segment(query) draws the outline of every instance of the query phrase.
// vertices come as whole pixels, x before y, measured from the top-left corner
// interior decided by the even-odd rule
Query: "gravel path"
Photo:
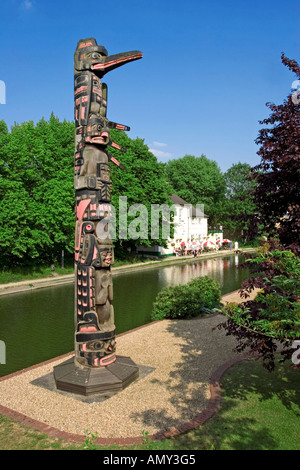
[[[50,386],[53,379],[53,367],[67,359],[67,357],[27,370],[6,379],[0,379],[0,403],[4,406],[53,427],[66,432],[84,435],[86,430],[96,433],[102,438],[123,438],[140,436],[143,430],[152,434],[169,429],[189,420],[206,408],[210,397],[210,389],[209,384],[212,373],[225,362],[237,356],[233,351],[235,340],[225,335],[224,330],[212,329],[226,318],[220,314],[188,320],[166,320],[150,324],[117,337],[117,355],[128,356],[140,367],[140,378],[124,390],[104,401],[90,398],[87,400],[72,394],[58,391]],[[236,292],[223,297],[223,302],[240,301],[239,296]]]

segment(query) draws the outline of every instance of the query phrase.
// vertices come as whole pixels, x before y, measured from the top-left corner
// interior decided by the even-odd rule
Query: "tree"
[[[73,235],[74,213],[73,166],[74,144],[74,124],[66,121],[61,122],[52,114],[48,122],[43,118],[35,125],[32,121],[13,125],[10,133],[2,120],[0,128],[0,221],[1,227],[0,242],[2,258],[8,262],[27,262],[38,257],[40,261],[51,260],[59,254],[62,248],[66,248],[71,254],[73,250]]]
[[[226,322],[219,326],[226,329],[227,334],[233,335],[237,341],[236,351],[241,352],[249,348],[251,353],[261,355],[263,359],[263,365],[270,371],[275,368],[274,354],[280,349],[281,354],[286,358],[290,358],[293,352],[293,340],[300,340],[300,258],[290,251],[284,251],[280,246],[274,247],[269,251],[269,244],[260,249],[254,258],[249,258],[246,264],[253,275],[242,283],[240,293],[246,299],[255,287],[259,291],[253,300],[247,300],[239,304],[234,303],[228,304],[223,308],[223,312],[228,318]]]
[[[272,236],[278,234],[281,243],[286,246],[299,243],[300,235],[300,118],[300,100],[295,98],[294,93],[290,93],[286,100],[280,105],[266,103],[271,111],[271,115],[259,123],[267,126],[260,130],[256,143],[261,146],[258,152],[262,160],[253,170],[253,177],[257,182],[254,197],[260,213],[260,220],[263,224],[265,230]],[[282,63],[286,66],[300,79],[300,68],[297,62],[289,59],[282,54]]]
[[[143,244],[147,246],[152,246],[156,244],[163,245],[167,242],[161,237],[161,227],[162,219],[160,216],[160,237],[151,240],[151,205],[154,204],[160,205],[165,204],[170,207],[172,204],[170,197],[171,191],[165,180],[164,165],[158,161],[141,138],[131,139],[125,132],[111,129],[111,139],[128,150],[122,154],[112,148],[109,149],[110,153],[123,164],[126,170],[122,170],[115,165],[111,165],[113,190],[112,195],[112,203],[117,213],[117,219],[116,224],[117,234],[115,243],[117,252],[120,252],[119,248],[132,247]],[[148,229],[141,232],[141,236],[133,240],[124,240],[120,239],[119,226],[119,197],[126,197],[128,209],[133,205],[141,204],[148,209],[144,226]],[[127,217],[127,229],[133,220],[139,218],[139,211],[137,213]]]
[[[295,100],[293,94],[289,95],[282,105],[266,104],[273,111],[270,117],[260,122],[271,127],[261,129],[256,142],[261,145],[258,153],[261,157],[261,163],[254,168],[252,176],[257,182],[254,192],[254,199],[259,211],[259,221],[269,233],[269,239],[258,251],[258,255],[246,263],[253,275],[243,282],[240,291],[245,300],[255,288],[260,291],[254,300],[247,300],[243,303],[230,305],[222,309],[229,319],[220,326],[237,339],[237,350],[242,351],[248,348],[262,356],[264,366],[270,370],[274,369],[274,354],[278,349],[278,340],[283,347],[281,354],[286,358],[291,358],[293,350],[293,341],[300,338],[300,261],[299,257],[300,213],[299,207],[300,185],[300,108],[299,101]],[[288,59],[282,53],[282,62],[300,78],[300,69],[296,61]]]
[[[43,118],[35,125],[32,121],[14,125],[9,132],[5,122],[0,120],[0,257],[2,264],[21,263],[31,263],[38,259],[39,263],[53,261],[60,257],[62,248],[71,259],[74,251],[75,214],[74,167],[74,137],[75,127],[74,122],[60,121],[52,113],[48,121]],[[132,140],[124,132],[111,129],[111,139],[127,149],[127,153],[122,154],[112,148],[110,152],[126,166],[124,171],[112,164],[113,197],[112,202],[118,214],[119,204],[119,196],[127,197],[127,205],[144,204],[150,216],[152,204],[171,204],[168,188],[165,182],[163,165],[159,163],[141,139]],[[144,243],[148,245],[165,242],[159,235],[154,241],[150,237],[151,217],[147,217],[147,231],[135,240],[119,241],[117,232],[116,248]],[[137,214],[128,217],[127,226],[136,218]]]
[[[173,191],[190,204],[194,205],[203,204],[205,213],[209,216],[209,220],[211,224],[218,223],[217,215],[218,213],[217,208],[224,198],[225,187],[225,183],[223,175],[219,167],[215,161],[209,159],[204,155],[197,157],[190,155],[185,155],[184,157],[174,160],[170,160],[165,167],[166,174],[168,183],[173,187]]]
[[[251,167],[248,163],[238,163],[233,165],[224,173],[225,185],[225,196],[220,209],[220,224],[222,224],[226,237],[231,238],[241,238],[245,232],[247,232],[249,223],[256,211],[256,206],[253,199],[253,193],[256,183],[254,179],[250,178],[251,171]]]

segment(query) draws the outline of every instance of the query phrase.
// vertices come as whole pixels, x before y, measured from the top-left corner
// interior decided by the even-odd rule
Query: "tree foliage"
[[[227,304],[222,311],[229,318],[222,326],[226,328],[227,333],[235,336],[238,342],[236,349],[240,352],[249,347],[252,353],[261,354],[266,368],[273,371],[274,365],[274,355],[280,344],[281,352],[288,358],[291,354],[291,342],[300,338],[300,258],[290,251],[285,251],[281,248],[273,246],[269,252],[270,244],[265,244],[255,257],[249,259],[246,264],[253,275],[242,283],[240,292],[245,301],[239,304],[235,303]],[[252,290],[258,288],[258,292],[253,300],[246,300]]]
[[[9,133],[6,122],[0,120],[0,257],[2,264],[39,262],[52,261],[60,257],[62,248],[72,259],[74,248],[75,214],[74,167],[74,122],[61,121],[52,114],[47,122],[43,117],[36,125],[31,121],[13,125]],[[111,139],[127,149],[127,153],[123,154],[112,149],[111,153],[125,165],[124,172],[112,163],[113,204],[118,212],[119,196],[127,196],[128,207],[134,203],[144,204],[150,213],[150,204],[170,203],[168,196],[169,192],[165,181],[163,168],[141,139],[132,140],[123,131],[111,130]],[[142,243],[153,244],[158,241],[164,243],[160,237],[156,240],[147,239],[143,240],[125,241],[125,245]],[[134,217],[128,217],[128,225]],[[117,239],[116,246],[120,245]]]
[[[61,121],[52,114],[48,121],[43,118],[35,124],[31,121],[13,125],[9,132],[5,122],[0,120],[0,258],[3,264],[52,261],[60,257],[62,248],[72,258],[74,246],[74,219],[75,194],[73,186],[74,122]],[[128,247],[141,244],[152,245],[156,244],[165,245],[162,233],[162,216],[159,220],[159,232],[153,240],[151,236],[151,204],[173,206],[169,196],[175,192],[191,204],[204,204],[211,224],[223,221],[219,214],[225,213],[226,226],[230,224],[232,214],[241,212],[243,208],[237,209],[239,190],[227,197],[229,205],[224,204],[225,183],[226,179],[215,162],[208,159],[203,155],[198,158],[187,155],[180,159],[171,161],[167,164],[159,163],[141,138],[131,139],[125,132],[111,129],[111,139],[128,150],[123,154],[109,146],[109,152],[126,167],[123,171],[111,162],[113,189],[112,203],[117,214],[115,247],[119,254]],[[137,207],[127,217],[127,229],[134,220],[139,220],[140,232],[135,239],[121,239],[119,231],[119,196],[127,197],[127,209],[134,205],[142,204],[147,210],[147,215],[143,218]],[[227,182],[233,183],[233,179],[227,178]]]
[[[219,167],[215,161],[209,159],[204,155],[197,157],[190,155],[185,155],[184,157],[174,160],[170,160],[166,165],[165,169],[168,183],[172,186],[175,193],[192,205],[203,204],[205,213],[208,215],[211,224],[218,223],[217,216],[218,211],[217,206],[222,203],[225,191],[225,184],[224,177]]]
[[[292,341],[300,337],[300,265],[299,258],[300,212],[299,208],[300,186],[300,106],[290,93],[282,105],[266,104],[273,112],[268,119],[262,120],[261,124],[270,126],[260,130],[257,142],[261,146],[258,153],[261,157],[261,163],[255,167],[252,175],[257,184],[254,190],[254,201],[257,205],[259,217],[256,221],[256,226],[260,223],[269,236],[268,242],[263,244],[258,257],[248,261],[247,265],[255,274],[244,282],[240,292],[245,298],[257,287],[260,291],[253,301],[227,306],[223,310],[229,319],[221,325],[227,333],[233,335],[238,341],[237,350],[242,351],[248,348],[253,352],[259,353],[263,357],[264,365],[271,371],[274,367],[274,354],[278,349],[278,342],[283,346],[282,353],[285,357],[291,357],[292,349]],[[282,56],[282,62],[300,78],[300,69],[297,63]]]
[[[259,222],[263,222],[263,229],[273,236],[277,233],[282,244],[286,246],[299,243],[300,235],[300,116],[300,101],[291,92],[281,105],[266,103],[271,111],[270,116],[260,122],[264,127],[259,132],[256,142],[260,147],[258,154],[261,158],[261,162],[253,170],[253,177],[257,182],[254,196],[260,215]],[[282,63],[286,66],[300,79],[300,68],[296,61],[289,59],[282,54]]]
[[[249,224],[256,212],[256,205],[253,198],[253,192],[256,185],[255,179],[251,179],[251,167],[248,163],[238,163],[233,165],[224,173],[225,185],[225,196],[219,212],[220,223],[224,228],[226,237],[231,238],[242,238],[244,234],[248,232],[248,228]]]
[[[9,133],[5,123],[1,121],[0,132],[0,249],[1,257],[5,260],[17,262],[18,258],[27,261],[37,258],[44,259],[51,259],[56,252],[64,248],[71,252],[73,245],[73,235],[72,228],[74,221],[73,166],[74,124],[66,121],[61,122],[52,114],[47,122],[43,117],[36,125],[31,121],[13,125]]]
[[[151,204],[163,205],[162,204],[172,205],[170,198],[171,193],[170,188],[166,183],[163,164],[157,161],[157,158],[150,152],[148,147],[144,144],[144,140],[140,138],[132,139],[124,132],[117,130],[111,130],[112,139],[119,143],[118,144],[127,149],[126,153],[121,154],[116,150],[110,148],[110,153],[114,155],[124,166],[126,170],[122,170],[116,166],[112,165],[112,174],[113,188],[112,203],[117,212],[117,221],[116,226],[117,230],[116,245],[125,247],[144,244],[148,246],[158,244],[163,245],[167,241],[162,238],[160,229],[160,236],[156,238],[151,239]],[[140,237],[133,240],[122,240],[119,236],[119,196],[127,197],[127,202],[128,210],[131,206],[141,204],[147,208],[147,215],[143,225],[147,230],[141,231]],[[137,206],[137,212],[133,211],[131,217],[129,213],[127,219],[127,226],[135,219],[140,218],[140,213]]]

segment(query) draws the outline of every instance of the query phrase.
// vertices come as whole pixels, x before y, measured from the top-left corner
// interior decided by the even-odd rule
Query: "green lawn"
[[[50,266],[36,266],[34,267],[15,267],[11,270],[7,269],[3,269],[0,273],[0,284],[5,284],[11,282],[18,282],[26,280],[34,280],[54,276]],[[58,267],[60,266],[55,266],[55,271],[56,275],[66,275],[74,273],[74,266],[68,266],[64,268]]]
[[[50,265],[48,266],[40,266],[36,265],[31,267],[15,266],[11,269],[6,268],[0,271],[0,284],[5,284],[11,282],[20,282],[20,281],[41,279],[47,277],[52,277],[53,273]],[[135,265],[133,264],[149,261],[148,257],[146,258],[129,257],[123,260],[115,260],[113,267],[117,267],[129,264]],[[74,264],[71,263],[63,268],[58,264],[55,264],[55,270],[54,275],[68,275],[74,273]]]
[[[288,360],[283,364],[278,363],[274,372],[269,372],[263,368],[260,361],[251,360],[242,362],[232,367],[224,374],[222,382],[222,402],[220,410],[211,420],[188,435],[177,438],[177,442],[186,443],[186,448],[196,449],[239,450],[300,450],[300,370],[295,370],[291,368],[292,363]],[[189,437],[194,442],[189,445]]]
[[[300,370],[295,370],[291,368],[292,363],[288,360],[283,364],[278,364],[274,372],[269,372],[263,368],[260,361],[249,360],[240,363],[232,367],[224,374],[222,382],[222,402],[219,411],[206,423],[195,430],[178,437],[158,442],[149,442],[146,429],[143,433],[145,444],[130,447],[131,449],[190,450],[300,450]],[[48,449],[84,449],[86,444],[77,444],[53,438],[4,417],[0,416],[0,450],[27,449],[39,450]],[[87,448],[105,449],[94,445],[93,439],[88,439]],[[118,449],[116,445],[108,449]]]

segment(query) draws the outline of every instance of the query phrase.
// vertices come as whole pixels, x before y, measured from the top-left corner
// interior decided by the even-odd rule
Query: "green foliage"
[[[221,292],[220,287],[217,282],[207,276],[196,278],[184,285],[173,286],[164,288],[159,292],[153,305],[152,316],[152,320],[161,320],[165,318],[191,318],[199,315],[203,313],[203,309],[212,309],[216,307],[220,304]]]
[[[117,231],[116,250],[120,244],[124,247],[143,244],[149,246],[157,244],[164,245],[165,243],[161,235],[161,220],[159,237],[155,239],[151,239],[151,204],[163,204],[172,205],[170,198],[171,191],[165,181],[164,168],[163,164],[157,161],[157,158],[150,152],[143,139],[137,138],[133,140],[124,132],[112,129],[111,134],[112,140],[127,149],[127,152],[123,154],[113,149],[109,149],[110,153],[114,155],[125,167],[124,171],[120,170],[117,166],[111,164],[113,186],[112,203],[117,213],[117,218],[116,225]],[[118,241],[119,235],[119,220],[118,216],[119,210],[119,196],[123,196],[127,198],[127,204],[128,208],[135,204],[143,204],[147,209],[148,216],[145,222],[147,229],[145,234],[142,230],[141,235],[137,240]],[[139,212],[132,215],[128,214],[127,221],[127,227],[135,219],[139,216]]]
[[[226,236],[230,238],[236,238],[241,239],[243,232],[248,230],[249,223],[256,212],[256,206],[253,199],[253,192],[256,185],[255,180],[250,178],[251,168],[247,163],[242,163],[233,164],[224,174],[224,176],[226,187],[225,196],[221,206],[219,209],[219,223],[224,226],[226,232]]]
[[[95,442],[98,436],[98,433],[92,433],[87,430],[85,430],[85,441],[84,450],[96,450],[97,448],[97,444],[96,446]]]
[[[249,301],[242,305],[230,304],[224,307],[223,313],[241,327],[253,333],[260,334],[277,339],[290,341],[300,338],[300,259],[291,252],[276,250],[271,252],[261,249],[258,256],[247,261],[258,266],[262,269],[263,283],[258,293],[253,301]]]
[[[39,257],[40,260],[51,259],[63,248],[70,252],[73,248],[74,202],[73,180],[74,124],[66,121],[61,122],[52,114],[48,122],[42,119],[35,126],[32,121],[14,125],[9,133],[2,120],[0,130],[0,255],[6,255],[6,259],[15,262],[19,259],[25,261]]]
[[[246,295],[256,287],[261,291],[253,301],[248,301],[241,305],[232,306],[224,310],[229,319],[222,326],[237,339],[238,345],[236,349],[240,352],[248,348],[253,352],[261,354],[264,360],[264,365],[270,370],[274,369],[274,354],[280,342],[283,346],[281,353],[285,358],[292,356],[292,341],[300,337],[300,297],[299,293],[300,273],[300,248],[299,244],[300,232],[299,179],[300,145],[300,105],[294,101],[292,91],[281,105],[266,103],[272,114],[261,122],[265,127],[261,129],[255,143],[261,146],[258,152],[262,161],[250,171],[256,182],[254,193],[254,201],[257,207],[255,216],[247,228],[252,238],[260,234],[269,237],[269,247],[273,246],[272,251],[263,250],[256,259],[249,262],[256,270],[255,275],[244,282],[241,291]],[[282,53],[282,62],[300,79],[300,65],[294,60],[290,60]]]
[[[75,196],[73,177],[74,173],[74,122],[60,121],[52,113],[48,121],[43,118],[35,124],[31,121],[13,125],[9,132],[5,121],[0,121],[0,257],[3,267],[13,264],[31,265],[38,259],[40,264],[49,264],[60,258],[61,250],[65,249],[65,257],[71,259],[74,250]],[[223,222],[224,227],[231,228],[237,214],[247,214],[251,211],[244,180],[237,176],[228,177],[229,173],[241,175],[241,171],[227,171],[228,175],[224,177],[216,163],[202,155],[198,158],[188,155],[180,159],[172,160],[167,164],[160,163],[140,138],[132,139],[123,131],[111,129],[111,139],[127,149],[127,153],[121,153],[115,149],[108,147],[109,152],[125,166],[124,172],[112,163],[111,167],[113,184],[112,203],[116,211],[116,228],[115,251],[118,256],[127,249],[141,244],[149,246],[158,244],[163,246],[167,243],[162,234],[163,220],[162,213],[158,221],[159,229],[153,240],[151,232],[151,205],[172,207],[170,195],[175,192],[192,205],[204,204],[211,224]],[[119,196],[127,197],[126,211],[133,205],[141,204],[148,209],[144,216],[137,208],[127,215],[126,228],[136,222],[138,234],[137,239],[121,239],[119,231]],[[227,198],[223,199],[227,182]],[[244,201],[240,201],[241,192],[244,196]],[[170,230],[171,238],[173,229],[171,223]]]
[[[74,166],[74,138],[75,126],[73,122],[61,121],[52,114],[47,122],[43,117],[36,125],[32,121],[14,125],[9,133],[6,122],[0,121],[0,256],[2,265],[30,264],[36,259],[41,263],[48,263],[60,258],[61,250],[65,249],[65,256],[72,256],[74,248],[75,215]],[[118,214],[119,196],[126,196],[128,207],[136,203],[146,205],[149,215],[151,204],[171,204],[162,166],[141,139],[132,140],[123,131],[111,130],[111,139],[128,149],[126,155],[109,148],[110,152],[127,167],[124,172],[112,164],[113,197],[112,202]],[[155,240],[149,239],[151,219],[147,220],[148,230],[137,240],[124,242],[122,246],[144,243],[149,245],[166,243],[160,236]],[[138,214],[128,217],[128,225]],[[116,242],[116,248],[120,248],[120,243]]]
[[[247,233],[248,227],[253,218],[256,213],[256,207],[253,197],[253,192],[256,186],[256,181],[251,178],[251,167],[246,163],[240,163],[234,164],[223,174],[215,161],[208,159],[204,154],[199,157],[187,155],[182,158],[171,160],[165,166],[166,177],[168,182],[173,188],[174,192],[192,205],[200,204],[204,204],[204,211],[209,217],[209,223],[211,226],[218,225],[223,225],[225,236],[229,238],[242,239],[243,235]]]
[[[225,183],[223,174],[215,161],[209,159],[204,155],[197,157],[191,155],[187,155],[182,158],[174,160],[170,160],[165,167],[166,175],[168,183],[172,186],[175,193],[192,205],[203,204],[205,213],[210,217],[210,224],[218,223],[217,216],[217,206],[222,203],[225,191]]]

